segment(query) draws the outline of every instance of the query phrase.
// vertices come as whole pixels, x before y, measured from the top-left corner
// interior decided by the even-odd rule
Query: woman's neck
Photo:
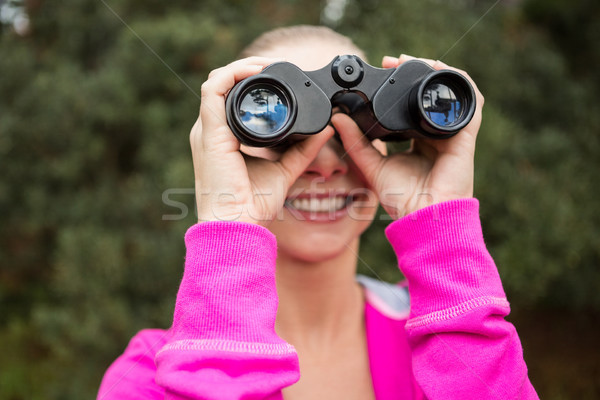
[[[325,346],[341,342],[346,336],[364,332],[364,301],[362,289],[355,279],[358,245],[358,239],[343,252],[331,259],[316,263],[306,262],[282,253],[278,255],[276,279],[279,301],[276,324],[276,331],[285,340],[308,351],[319,351]]]

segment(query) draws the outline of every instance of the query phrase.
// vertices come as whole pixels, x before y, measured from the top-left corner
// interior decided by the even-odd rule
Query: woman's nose
[[[306,169],[303,174],[304,177],[309,178],[321,177],[327,180],[334,176],[347,174],[348,166],[344,156],[344,149],[338,141],[332,138],[322,147],[314,160]]]

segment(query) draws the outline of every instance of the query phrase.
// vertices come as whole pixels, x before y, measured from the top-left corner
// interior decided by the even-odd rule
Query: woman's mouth
[[[337,196],[332,198],[329,197],[325,198],[297,198],[290,202],[291,206],[298,210],[302,211],[313,212],[331,212],[335,211],[340,210],[346,206],[348,197]]]
[[[285,203],[285,207],[289,210],[292,215],[301,220],[319,221],[321,222],[330,221],[334,221],[346,215],[347,215],[347,207],[354,201],[355,197],[347,194],[338,194],[329,196],[317,195],[313,196],[307,195],[301,196],[294,198],[288,198]]]

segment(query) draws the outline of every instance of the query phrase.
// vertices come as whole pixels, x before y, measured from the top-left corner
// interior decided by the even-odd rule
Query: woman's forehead
[[[262,51],[258,56],[273,57],[279,57],[298,66],[300,68],[307,71],[319,69],[331,62],[335,56],[346,54],[357,54],[357,49],[352,47],[331,43],[325,41],[321,42],[317,40],[309,40],[311,41],[289,44],[284,44]]]

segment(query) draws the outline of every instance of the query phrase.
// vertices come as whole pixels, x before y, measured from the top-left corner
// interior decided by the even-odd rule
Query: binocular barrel
[[[406,62],[394,69],[375,68],[353,55],[337,56],[329,65],[314,71],[303,71],[293,64],[284,62],[272,64],[256,75],[243,80],[233,87],[226,100],[226,113],[229,126],[236,137],[244,144],[257,147],[274,147],[323,130],[329,123],[333,110],[338,110],[351,116],[369,139],[380,139],[386,141],[398,141],[413,138],[448,138],[457,133],[469,123],[473,116],[476,104],[474,91],[468,80],[460,74],[450,70],[435,70],[425,63],[415,60]]]

